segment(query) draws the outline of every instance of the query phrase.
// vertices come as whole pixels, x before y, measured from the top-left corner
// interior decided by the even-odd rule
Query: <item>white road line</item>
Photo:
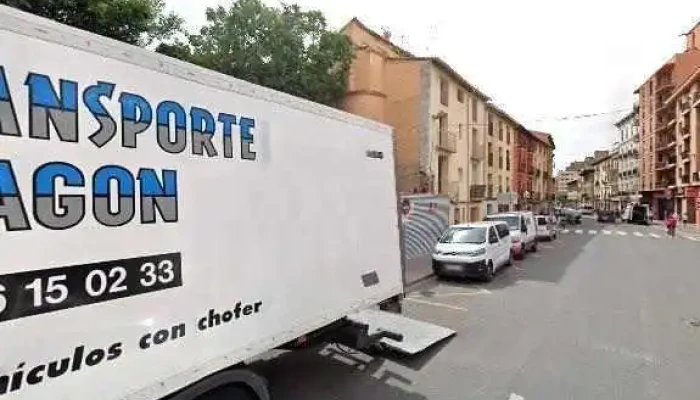
[[[636,231],[632,234],[634,234],[634,236],[638,237],[642,237],[645,236],[641,233],[637,231]]]
[[[627,232],[621,231],[616,231],[617,234],[621,236],[626,236],[627,234]]]
[[[595,230],[589,230],[589,232],[587,232],[591,235],[593,235],[597,234],[597,231]]]
[[[511,393],[508,399],[509,400],[525,400],[525,398],[521,396],[514,393]]]
[[[560,233],[566,234],[570,232],[570,230],[568,229],[564,229],[560,231],[562,232]]]
[[[613,232],[608,230],[604,230],[601,232],[605,235],[609,235]]]
[[[416,303],[428,305],[450,309],[458,311],[464,311],[464,312],[468,311],[468,309],[463,307],[456,306],[440,303],[423,300],[416,299],[414,298],[408,297],[404,299],[405,301],[414,302]]]
[[[660,238],[660,236],[656,234],[652,233],[649,233],[649,236],[653,238],[657,238],[656,239]]]
[[[697,238],[689,236],[683,235],[682,237],[689,240],[695,241],[699,240]]]
[[[581,234],[583,233],[583,230],[579,230],[581,229],[577,230],[576,229],[575,233],[580,235]]]

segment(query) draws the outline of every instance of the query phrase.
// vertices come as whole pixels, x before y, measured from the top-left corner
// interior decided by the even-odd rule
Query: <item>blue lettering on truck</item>
[[[248,116],[221,112],[215,113],[199,105],[186,106],[172,98],[153,103],[140,94],[120,91],[116,83],[105,81],[87,82],[82,85],[74,80],[52,77],[31,71],[11,86],[6,69],[0,64],[0,137],[23,138],[56,142],[68,146],[87,140],[97,151],[110,144],[128,152],[149,141],[166,154],[194,157],[233,159],[239,154],[241,160],[256,161],[254,148],[256,120]],[[92,171],[85,171],[73,162],[56,160],[37,166],[33,171],[30,187],[21,187],[17,178],[18,166],[23,174],[27,173],[23,164],[13,165],[13,159],[22,154],[0,156],[0,225],[7,231],[29,230],[39,226],[51,230],[69,229],[81,223],[88,213],[100,224],[107,227],[117,227],[134,222],[145,224],[178,222],[178,171],[174,168],[157,168],[142,166],[135,170],[114,164],[104,165]],[[23,89],[29,106],[26,124],[20,124],[13,96]],[[97,128],[86,132],[79,122],[79,117],[84,111],[97,122]],[[27,203],[32,204],[31,213],[27,212]],[[119,115],[110,114],[110,109],[119,111]],[[239,151],[233,151],[236,142]]]

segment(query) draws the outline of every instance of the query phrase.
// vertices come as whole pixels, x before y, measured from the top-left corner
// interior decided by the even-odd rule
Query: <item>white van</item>
[[[504,222],[508,225],[512,242],[512,252],[515,257],[523,259],[527,251],[537,252],[536,227],[533,213],[529,211],[522,211],[520,212],[514,212],[488,215],[485,219],[487,221],[500,221]]]
[[[504,222],[478,222],[451,226],[443,233],[435,247],[433,258],[433,270],[437,276],[451,276],[483,278],[488,281],[492,280],[496,271],[503,266],[512,264],[511,241],[509,228]]]

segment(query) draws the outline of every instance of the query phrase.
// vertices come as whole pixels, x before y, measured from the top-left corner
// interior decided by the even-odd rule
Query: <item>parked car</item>
[[[556,239],[557,235],[557,222],[555,217],[548,215],[538,215],[535,217],[536,221],[536,236],[537,240],[546,240],[550,241]]]
[[[593,215],[595,211],[594,207],[592,206],[584,206],[579,209],[580,213],[584,215]]]
[[[468,278],[482,278],[488,281],[492,280],[496,271],[504,266],[512,264],[513,257],[511,251],[511,239],[508,225],[502,222],[478,222],[476,223],[460,224],[452,226],[443,233],[435,247],[432,264],[434,273],[438,276],[454,276]]]
[[[626,208],[622,214],[622,220],[629,223],[638,224],[649,225],[651,222],[651,213],[648,204],[628,204]]]
[[[582,216],[581,212],[575,209],[569,208],[564,208],[561,212],[562,215],[561,218],[565,223],[572,224],[580,224]]]
[[[615,223],[616,221],[616,212],[612,210],[598,210],[597,215],[597,222],[602,223]]]
[[[533,213],[528,211],[518,212],[496,214],[488,215],[484,220],[491,221],[500,221],[504,222],[508,225],[512,242],[512,251],[515,257],[520,259],[524,258],[527,251],[537,252],[536,227]]]

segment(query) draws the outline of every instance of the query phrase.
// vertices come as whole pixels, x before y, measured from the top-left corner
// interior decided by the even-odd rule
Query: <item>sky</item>
[[[700,7],[697,0],[670,0],[646,2],[631,0],[590,0],[577,2],[553,0],[432,0],[428,1],[374,0],[295,0],[302,8],[321,10],[325,15],[331,28],[340,28],[353,17],[357,17],[368,26],[379,31],[386,29],[392,33],[392,41],[419,56],[437,56],[443,58],[468,81],[491,97],[492,101],[530,129],[552,133],[555,143],[555,168],[560,169],[598,149],[609,149],[618,136],[614,123],[631,110],[634,100],[634,90],[672,55],[685,49],[683,34],[700,21]],[[206,7],[230,4],[230,0],[166,0],[167,7],[184,18],[190,30],[195,31],[204,24]],[[569,118],[578,114],[603,114],[587,118]],[[278,5],[278,0],[262,0],[269,5]]]

